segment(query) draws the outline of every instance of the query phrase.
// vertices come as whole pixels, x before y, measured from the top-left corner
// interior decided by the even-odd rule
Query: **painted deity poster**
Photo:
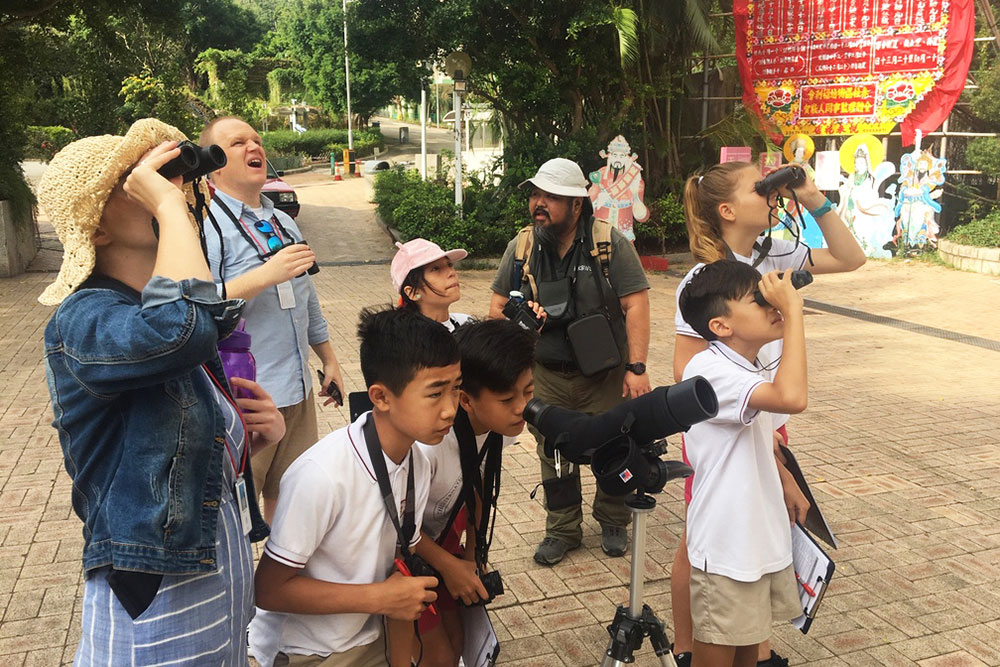
[[[641,167],[636,160],[639,155],[632,153],[630,146],[623,136],[618,135],[608,145],[607,150],[600,151],[600,156],[606,160],[606,165],[588,175],[591,182],[588,192],[593,204],[595,217],[612,223],[631,241],[635,241],[634,222],[642,222],[648,219],[649,212],[643,201],[644,191],[644,183],[641,174]]]

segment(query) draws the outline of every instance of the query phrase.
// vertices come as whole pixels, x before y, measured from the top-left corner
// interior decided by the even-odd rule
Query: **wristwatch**
[[[643,375],[646,371],[646,366],[643,362],[625,363],[625,369],[630,372],[636,375]]]

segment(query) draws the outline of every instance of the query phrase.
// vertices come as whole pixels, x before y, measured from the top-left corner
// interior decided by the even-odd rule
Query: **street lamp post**
[[[353,151],[352,121],[350,97],[350,81],[349,66],[348,43],[347,10],[347,0],[342,0],[344,19],[343,23],[344,27],[345,67],[346,97],[348,133],[348,149]]]
[[[467,92],[467,77],[471,69],[472,62],[467,53],[460,52],[453,52],[445,59],[445,67],[447,74],[453,78],[453,106],[455,115],[454,122],[455,150],[455,204],[458,217],[462,217],[463,194],[462,189],[462,96]]]

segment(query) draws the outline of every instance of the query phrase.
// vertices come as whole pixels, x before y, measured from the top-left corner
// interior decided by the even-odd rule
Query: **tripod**
[[[643,603],[644,580],[644,565],[646,550],[646,521],[656,505],[656,499],[646,493],[640,488],[624,502],[632,511],[633,525],[629,601],[627,609],[623,604],[618,606],[614,619],[607,629],[610,635],[610,640],[600,667],[623,667],[634,662],[634,651],[641,648],[644,637],[649,637],[653,648],[663,667],[676,667],[664,625],[648,605]],[[670,461],[665,463],[667,468],[667,480],[686,477],[694,472],[690,467],[680,462]]]

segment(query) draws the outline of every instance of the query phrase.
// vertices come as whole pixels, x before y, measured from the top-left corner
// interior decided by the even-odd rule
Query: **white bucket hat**
[[[38,300],[44,305],[57,306],[92,274],[95,262],[95,249],[92,238],[100,222],[103,210],[111,193],[123,174],[149,150],[166,141],[183,141],[187,138],[179,129],[149,117],[135,122],[124,136],[106,135],[87,137],[70,143],[56,154],[50,162],[39,184],[37,201],[49,217],[64,248],[63,262],[56,280],[46,288]],[[193,185],[185,183],[184,190],[188,202],[193,205],[195,201]]]
[[[588,189],[589,183],[578,164],[565,158],[554,158],[545,162],[538,170],[535,176],[522,182],[518,187],[523,187],[529,183],[546,192],[557,195],[572,197],[588,197]]]

